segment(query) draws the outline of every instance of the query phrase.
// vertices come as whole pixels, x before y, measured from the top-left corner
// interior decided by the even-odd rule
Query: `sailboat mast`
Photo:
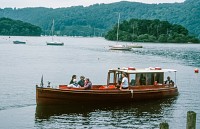
[[[52,26],[51,30],[52,32],[51,31],[52,35],[52,40],[53,42],[54,30],[54,18],[52,22]]]
[[[120,12],[118,17],[118,21],[117,34],[117,40],[118,42],[119,34],[119,28],[120,16]]]
[[[134,34],[134,23],[133,25],[133,36]]]

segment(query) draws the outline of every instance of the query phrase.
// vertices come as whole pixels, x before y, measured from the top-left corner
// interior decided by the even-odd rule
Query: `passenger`
[[[136,79],[131,79],[130,85],[135,86],[136,81],[134,80]]]
[[[122,81],[120,89],[128,89],[128,79],[126,73],[122,73]]]
[[[86,90],[90,90],[92,88],[92,84],[89,78],[86,78],[85,80],[84,89]]]
[[[79,82],[78,83],[80,87],[84,87],[85,79],[85,77],[83,76],[81,76]]]
[[[146,78],[144,74],[141,74],[140,79],[140,85],[146,85]]]
[[[79,87],[76,79],[76,75],[73,75],[69,85],[68,86],[68,87],[72,87],[77,88]]]
[[[168,75],[166,82],[165,80],[165,84],[168,85],[172,85],[173,87],[174,83],[170,78]]]
[[[76,75],[73,75],[71,80],[70,83],[71,84],[73,84],[76,80]]]

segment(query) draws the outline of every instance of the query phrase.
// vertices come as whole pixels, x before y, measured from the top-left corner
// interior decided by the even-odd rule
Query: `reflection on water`
[[[56,123],[59,119],[59,123],[63,123],[66,127],[82,127],[79,125],[92,126],[92,127],[99,126],[106,127],[106,125],[108,125],[113,128],[114,127],[126,127],[137,128],[152,127],[156,127],[160,124],[159,123],[158,119],[162,119],[162,118],[164,114],[165,110],[169,110],[169,108],[173,107],[173,104],[177,102],[176,101],[177,97],[173,97],[175,98],[166,99],[150,102],[146,102],[126,104],[94,104],[76,105],[76,104],[64,106],[38,106],[36,107],[35,118],[35,122],[38,127],[40,127],[44,128],[42,123]],[[50,124],[49,127],[54,128],[56,128],[54,124]],[[150,121],[151,124],[147,125]],[[122,125],[118,123],[123,123]]]
[[[185,64],[191,66],[200,67],[200,57],[199,59],[200,53],[200,49],[198,44],[189,44],[191,45],[185,44],[167,44],[169,45],[163,44],[158,46],[157,44],[151,44],[151,46],[146,49],[138,49],[133,52],[143,55],[154,55],[163,57],[168,58],[170,58],[176,60],[180,60],[184,61]],[[159,51],[158,49],[159,47]]]

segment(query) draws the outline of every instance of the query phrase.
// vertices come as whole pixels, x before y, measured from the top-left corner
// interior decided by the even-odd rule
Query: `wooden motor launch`
[[[154,68],[150,67],[151,68],[145,68],[141,69],[133,67],[125,67],[123,68],[109,69],[107,77],[107,84],[99,85],[92,85],[91,89],[87,90],[81,87],[79,88],[72,88],[67,85],[60,85],[55,88],[48,86],[44,88],[43,81],[43,76],[42,78],[40,86],[36,85],[36,99],[37,105],[62,105],[72,103],[89,103],[93,102],[102,103],[121,103],[138,101],[149,100],[155,100],[173,97],[178,95],[178,89],[176,83],[176,70],[170,69],[163,69],[159,67]],[[121,77],[122,73],[126,73],[128,80],[128,89],[120,89]],[[165,74],[174,72],[175,80],[170,84],[165,84]],[[143,82],[141,82],[141,77],[144,77]]]

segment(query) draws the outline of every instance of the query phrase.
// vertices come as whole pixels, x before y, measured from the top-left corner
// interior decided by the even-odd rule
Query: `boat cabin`
[[[124,68],[110,69],[108,73],[107,85],[114,85],[117,87],[121,85],[122,77],[122,73],[125,73],[127,76],[129,84],[129,88],[135,86],[150,86],[161,85],[165,85],[165,80],[168,78],[164,76],[166,74],[164,73],[171,72],[169,73],[174,72],[175,74],[175,78],[174,82],[176,82],[176,70],[170,69],[163,69],[159,67],[151,68],[139,69],[131,67],[127,67],[129,68]],[[174,86],[174,83],[173,84]]]

